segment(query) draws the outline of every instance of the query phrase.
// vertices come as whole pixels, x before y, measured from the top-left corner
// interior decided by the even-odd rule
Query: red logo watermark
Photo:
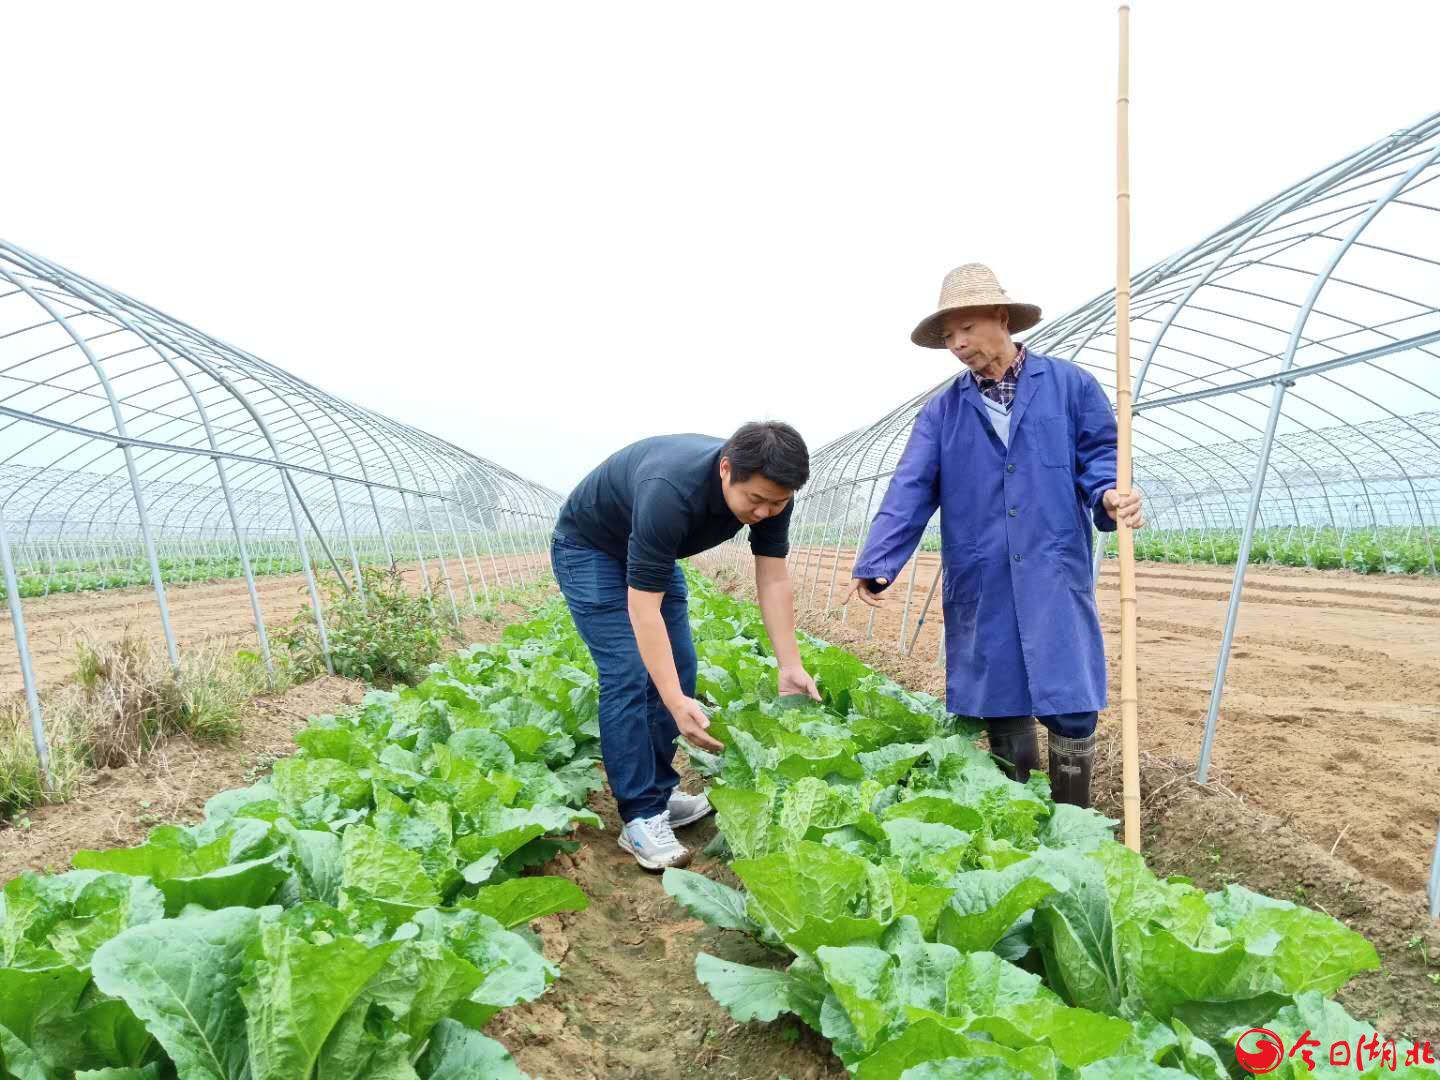
[[[1275,1071],[1285,1059],[1284,1045],[1279,1036],[1267,1029],[1257,1028],[1246,1031],[1236,1043],[1235,1052],[1238,1064],[1245,1070],[1253,1075],[1262,1075]]]
[[[1391,1040],[1382,1040],[1378,1034],[1351,1042],[1335,1041],[1330,1044],[1328,1064],[1338,1067],[1354,1065],[1358,1074],[1377,1063],[1393,1072],[1401,1065],[1436,1064],[1435,1052],[1430,1041],[1412,1043],[1401,1058],[1402,1046]],[[1288,1058],[1299,1056],[1312,1071],[1316,1064],[1312,1052],[1323,1045],[1308,1029],[1287,1051],[1283,1041],[1275,1032],[1262,1028],[1254,1028],[1246,1031],[1237,1041],[1235,1049],[1237,1063],[1248,1073],[1258,1076],[1274,1072]]]

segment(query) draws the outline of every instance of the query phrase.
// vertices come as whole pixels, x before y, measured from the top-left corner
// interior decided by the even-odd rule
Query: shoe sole
[[[714,806],[707,803],[704,809],[698,813],[691,814],[690,816],[678,819],[672,815],[670,824],[672,828],[677,828],[686,826],[700,820],[714,812]]]
[[[691,853],[687,848],[675,861],[667,862],[650,860],[636,852],[629,843],[627,837],[622,833],[617,840],[618,846],[632,856],[640,866],[648,871],[659,872],[669,868],[684,868],[690,864],[692,857]]]

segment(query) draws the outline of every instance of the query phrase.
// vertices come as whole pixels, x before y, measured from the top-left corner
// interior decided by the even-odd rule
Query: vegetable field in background
[[[1332,528],[1296,526],[1256,530],[1248,562],[1257,565],[1274,565],[1327,570],[1342,569],[1365,574],[1388,573],[1401,574],[1436,573],[1437,550],[1440,546],[1440,536],[1423,527],[1362,529],[1346,532]],[[1238,558],[1241,530],[1171,530],[1151,528],[1135,535],[1135,550],[1137,559],[1174,563],[1201,563],[1233,567]],[[1104,537],[1106,555],[1116,556],[1114,533]]]

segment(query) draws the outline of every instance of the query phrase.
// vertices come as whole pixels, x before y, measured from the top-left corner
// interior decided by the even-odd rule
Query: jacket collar
[[[1038,380],[1050,374],[1050,358],[1027,348],[1025,361],[1017,385],[1015,398],[1010,412],[1010,427],[1012,442],[1013,435],[1038,388]],[[963,399],[989,424],[976,380],[967,369],[956,377],[954,383]]]

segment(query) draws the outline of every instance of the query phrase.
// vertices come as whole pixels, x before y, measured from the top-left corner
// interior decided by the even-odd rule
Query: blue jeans
[[[606,553],[557,533],[552,539],[551,558],[555,577],[578,629],[598,669],[601,749],[606,772],[623,822],[660,815],[680,778],[673,766],[678,728],[643,665],[629,615],[625,564]],[[695,696],[697,660],[689,623],[686,582],[678,564],[660,605],[683,693]]]

